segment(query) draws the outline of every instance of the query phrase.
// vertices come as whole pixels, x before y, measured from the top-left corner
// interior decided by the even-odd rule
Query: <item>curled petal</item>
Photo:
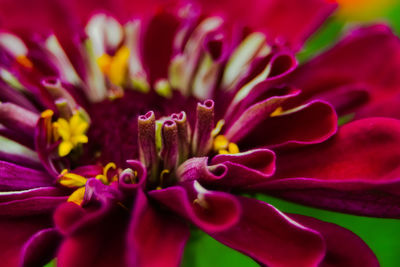
[[[139,191],[137,195],[129,228],[127,238],[127,254],[129,259],[129,263],[133,266],[179,266],[180,264],[184,248],[190,234],[188,225],[177,218],[166,213],[151,206],[143,192]],[[157,255],[154,256],[155,250]]]
[[[146,169],[141,162],[134,160],[128,160],[127,162],[130,166],[131,167],[127,169],[122,172],[120,176],[118,185],[121,190],[127,192],[135,192],[141,187],[145,184],[147,176],[147,171]]]
[[[178,168],[177,173],[178,178],[181,182],[198,180],[202,183],[216,187],[230,188],[239,189],[245,186],[262,182],[264,181],[274,173],[275,167],[275,156],[272,151],[265,149],[257,149],[241,153],[229,155],[216,155],[211,161],[212,165],[208,165],[208,158],[204,157],[200,158],[192,158],[186,161]]]
[[[240,216],[241,211],[238,201],[231,195],[226,193],[214,191],[209,191],[205,189],[196,181],[192,181],[183,186],[175,186],[160,190],[156,190],[149,192],[149,196],[183,217],[189,220],[202,229],[208,232],[212,232],[221,231],[230,227],[236,223]]]
[[[222,243],[251,257],[258,262],[268,266],[305,266],[317,266],[321,261],[325,254],[325,244],[323,239],[319,233],[301,225],[280,212],[272,206],[257,200],[243,197],[236,197],[242,207],[243,213],[238,223],[222,232],[210,233],[211,236]]]

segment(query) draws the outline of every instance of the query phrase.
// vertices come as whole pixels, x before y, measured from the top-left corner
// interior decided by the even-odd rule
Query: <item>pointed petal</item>
[[[52,260],[56,256],[56,252],[61,241],[63,236],[53,228],[48,229],[42,230],[31,237],[25,245],[22,251],[22,255],[21,266],[28,267],[33,266],[43,266]]]
[[[253,199],[242,197],[237,197],[243,210],[243,213],[238,223],[225,231],[209,234],[214,238],[222,243],[251,257],[259,263],[269,266],[305,266],[317,266],[323,258],[325,254],[325,245],[322,236],[317,232],[309,228],[302,226],[279,211],[272,206],[263,202]]]
[[[183,221],[151,206],[143,192],[139,191],[136,199],[132,217],[129,227],[127,238],[128,242],[127,250],[127,254],[130,258],[132,266],[163,266],[167,267],[179,266],[182,258],[183,250],[190,233],[188,225]],[[157,256],[153,256],[156,250]]]
[[[372,250],[358,237],[355,234],[348,230],[332,223],[325,222],[306,216],[294,214],[289,214],[290,217],[303,225],[319,232],[324,238],[326,245],[326,254],[321,266],[327,267],[342,266],[353,266],[378,267],[379,265],[378,261]]]

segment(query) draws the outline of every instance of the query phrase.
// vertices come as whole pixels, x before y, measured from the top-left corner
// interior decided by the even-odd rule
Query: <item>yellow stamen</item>
[[[59,178],[58,181],[61,185],[71,188],[76,187],[83,187],[86,183],[87,179],[84,177],[80,175],[73,173],[68,172],[67,168],[66,170],[65,168],[61,173]]]
[[[88,122],[83,119],[81,115],[77,112],[68,121],[63,118],[59,118],[55,123],[54,121],[53,126],[57,134],[62,140],[58,148],[58,152],[61,157],[68,155],[72,150],[80,144],[88,142],[88,138],[85,134],[89,126]]]
[[[229,143],[228,139],[224,136],[222,135],[218,135],[214,140],[213,147],[215,152],[216,151],[217,151],[225,149],[228,147]]]
[[[234,143],[229,143],[228,148],[229,153],[231,154],[235,154],[240,152],[238,146]]]
[[[116,169],[116,164],[112,162],[109,162],[103,169],[103,174],[100,174],[96,176],[96,179],[99,179],[104,184],[108,185],[109,183],[108,177],[107,174],[110,169]],[[116,181],[118,178],[116,174],[114,177],[112,177],[111,181]]]
[[[72,193],[69,197],[67,201],[70,202],[76,203],[77,205],[81,205],[83,201],[85,192],[85,187],[80,187]]]
[[[270,115],[270,117],[275,117],[281,115],[283,112],[283,108],[281,107],[279,107],[275,109]]]
[[[106,75],[113,84],[121,86],[125,81],[129,60],[130,55],[130,51],[128,47],[122,46],[116,53],[113,57],[107,54],[104,54],[97,58],[97,63],[102,72]]]
[[[226,137],[222,135],[219,135],[215,137],[213,144],[213,148],[215,152],[218,152],[218,154],[235,154],[240,152],[238,147],[237,144],[230,142],[229,141]]]
[[[25,55],[20,55],[16,57],[16,61],[23,66],[30,69],[34,66],[33,65],[32,61],[28,59]]]

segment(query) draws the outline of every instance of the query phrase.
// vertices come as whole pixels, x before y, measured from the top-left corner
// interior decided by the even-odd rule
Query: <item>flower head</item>
[[[338,133],[336,109],[340,114],[341,101],[340,92],[327,97],[314,97],[319,91],[306,83],[314,80],[307,76],[307,66],[298,69],[294,54],[309,33],[336,6],[327,1],[311,0],[306,2],[306,14],[299,14],[297,1],[269,1],[266,5],[242,7],[256,12],[254,20],[240,16],[236,23],[231,19],[241,10],[235,6],[228,12],[215,5],[165,3],[156,10],[137,4],[142,16],[123,17],[124,9],[90,14],[85,11],[92,1],[77,5],[64,3],[65,11],[78,26],[67,25],[64,35],[59,24],[51,25],[52,15],[35,28],[40,36],[33,43],[32,34],[9,34],[0,36],[2,96],[7,103],[0,104],[1,140],[12,149],[1,151],[0,189],[4,191],[26,190],[0,195],[0,214],[9,216],[19,222],[25,216],[43,216],[37,227],[26,228],[26,236],[16,246],[24,265],[46,262],[55,256],[61,266],[178,266],[190,231],[188,224],[195,225],[219,241],[253,258],[261,264],[273,266],[313,266],[338,262],[353,266],[374,266],[378,263],[370,249],[355,235],[337,226],[299,215],[284,214],[268,204],[237,194],[255,191],[266,192],[329,208],[371,215],[399,217],[398,208],[381,212],[376,209],[362,210],[349,198],[349,206],[336,205],[338,193],[354,190],[363,201],[365,191],[374,194],[377,185],[368,181],[381,177],[387,182],[397,182],[386,162],[398,162],[396,153],[388,154],[369,168],[363,168],[369,154],[399,142],[397,137],[384,142],[381,136],[400,134],[398,122],[383,119],[363,120],[343,126]],[[365,147],[356,169],[338,156],[340,152],[350,150],[348,157],[364,142],[373,142],[372,152]],[[9,28],[18,29],[22,25],[10,22]],[[71,9],[82,15],[75,21]],[[272,18],[260,19],[263,10]],[[386,31],[385,35],[390,41],[396,38]],[[53,27],[55,34],[48,35],[47,29]],[[383,208],[391,205],[384,197]],[[10,40],[19,45],[17,53]],[[70,40],[71,30],[77,38]],[[319,194],[321,188],[329,194]],[[290,22],[293,27],[283,26]]]

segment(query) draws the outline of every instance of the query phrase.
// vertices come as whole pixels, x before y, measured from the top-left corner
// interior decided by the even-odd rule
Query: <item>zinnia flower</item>
[[[335,8],[335,4],[323,0],[296,1],[259,1],[227,3],[220,2],[176,3],[134,3],[99,1],[43,1],[41,6],[29,1],[6,1],[2,2],[3,19],[4,31],[0,33],[1,121],[0,176],[1,258],[6,266],[41,266],[55,257],[59,266],[175,266],[179,264],[192,224],[217,240],[249,256],[262,265],[275,266],[378,266],[377,258],[363,241],[349,231],[338,226],[301,215],[285,214],[268,204],[239,194],[254,191],[266,192],[310,204],[359,214],[400,217],[396,192],[398,153],[391,148],[399,144],[400,125],[393,119],[366,119],[347,124],[337,131],[336,107],[340,115],[340,104],[350,102],[337,90],[329,97],[320,97],[307,82],[318,81],[305,65],[293,73],[297,65],[294,53],[311,33]],[[375,46],[385,49],[388,42],[397,53],[399,40],[386,29],[380,33],[388,40]],[[354,40],[350,39],[341,45],[357,54],[359,46],[352,47]],[[363,82],[377,90],[372,78],[368,76]],[[382,75],[395,75],[389,65]],[[375,28],[359,30],[369,36]],[[374,55],[375,60],[382,60],[381,55]],[[333,81],[329,88],[339,85]]]

